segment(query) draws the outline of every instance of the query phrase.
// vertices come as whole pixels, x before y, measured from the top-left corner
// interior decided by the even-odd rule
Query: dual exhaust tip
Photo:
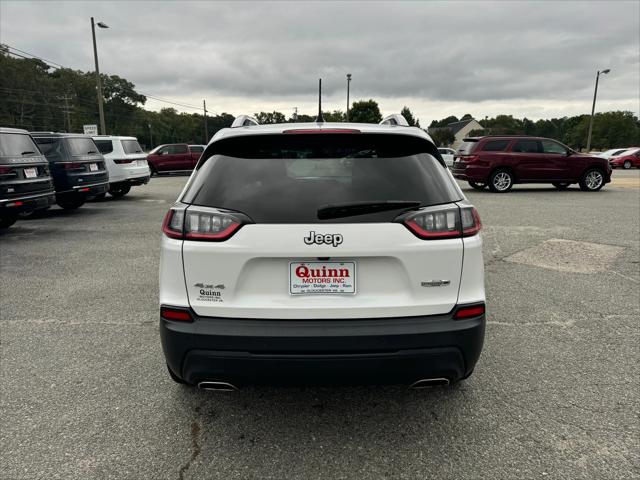
[[[230,392],[237,391],[238,387],[228,382],[216,381],[202,381],[197,384],[198,389],[223,392]],[[421,379],[410,385],[410,388],[415,389],[422,389],[449,385],[450,383],[449,379],[445,378],[431,378],[427,379]]]

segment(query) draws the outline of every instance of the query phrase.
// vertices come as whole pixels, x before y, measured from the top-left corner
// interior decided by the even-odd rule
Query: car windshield
[[[41,155],[40,151],[29,135],[16,133],[0,133],[0,156],[19,156],[17,157],[26,156]]]
[[[460,200],[460,195],[443,166],[434,158],[435,146],[420,138],[402,135],[376,134],[284,134],[236,137],[211,145],[206,155],[213,149],[217,149],[199,168],[197,175],[189,186],[182,200],[186,203],[232,210],[244,213],[257,223],[317,223],[324,219],[333,222],[389,222],[404,210],[418,206],[442,204]],[[339,218],[319,218],[319,212],[329,204],[380,203],[387,202],[386,206],[364,214],[362,208],[353,209],[353,215]],[[397,208],[387,208],[390,202]]]
[[[143,151],[137,140],[129,139],[127,140],[121,140],[121,143],[125,154],[142,153],[143,153]]]
[[[98,153],[98,148],[94,142],[91,138],[78,137],[76,138],[67,138],[67,145],[70,151],[71,155],[78,156],[85,155],[89,155]]]

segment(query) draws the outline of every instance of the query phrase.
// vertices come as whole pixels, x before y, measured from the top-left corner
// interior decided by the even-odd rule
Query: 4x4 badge
[[[308,237],[304,237],[303,240],[305,244],[310,245],[314,244],[323,245],[321,244],[333,245],[333,247],[336,247],[342,243],[343,243],[343,236],[340,234],[316,234],[315,231],[311,231]]]

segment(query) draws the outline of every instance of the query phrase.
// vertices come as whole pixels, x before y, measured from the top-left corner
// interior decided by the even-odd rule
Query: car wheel
[[[169,375],[173,381],[179,384],[186,384],[186,382],[175,374],[169,367],[167,363],[167,368]]]
[[[18,215],[16,214],[8,214],[8,215],[0,217],[0,229],[4,229],[8,228],[14,224],[18,219]]]
[[[560,190],[566,190],[570,185],[570,183],[562,182],[554,182],[553,185],[556,188]]]
[[[490,177],[489,185],[489,189],[493,192],[498,193],[504,193],[508,191],[512,188],[513,184],[513,175],[510,171],[502,169],[494,171]]]
[[[623,168],[626,169],[630,169],[632,166],[631,161],[627,160],[623,163]]]
[[[158,175],[158,171],[156,169],[153,165],[149,164],[150,174],[150,176],[156,176]]]
[[[601,189],[604,185],[604,176],[601,170],[596,168],[593,168],[586,171],[583,175],[579,183],[581,190],[586,191],[597,191]]]
[[[478,190],[483,190],[485,189],[487,185],[484,183],[469,181],[468,183],[473,189]]]
[[[115,198],[119,198],[125,196],[130,191],[131,187],[130,185],[117,185],[109,188],[109,194]]]
[[[70,196],[68,197],[65,196],[61,197],[57,197],[56,200],[57,205],[64,209],[70,210],[72,209],[76,209],[82,206],[86,201],[85,197],[77,196]]]

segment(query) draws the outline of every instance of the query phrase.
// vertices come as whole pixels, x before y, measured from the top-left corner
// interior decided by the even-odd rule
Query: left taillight
[[[175,209],[171,208],[165,217],[163,224],[163,232],[171,238],[201,241],[223,241],[229,238],[243,225],[243,221],[237,216],[230,213],[216,210],[200,209],[192,207],[185,210]]]
[[[178,307],[166,306],[162,305],[160,310],[161,318],[168,320],[175,321],[189,322],[193,322],[193,318],[189,309],[182,307]]]
[[[478,233],[481,228],[481,223],[479,215],[476,209],[473,206],[437,208],[429,208],[421,210],[404,217],[403,222],[414,234],[420,238],[428,240],[456,238],[472,236]]]

